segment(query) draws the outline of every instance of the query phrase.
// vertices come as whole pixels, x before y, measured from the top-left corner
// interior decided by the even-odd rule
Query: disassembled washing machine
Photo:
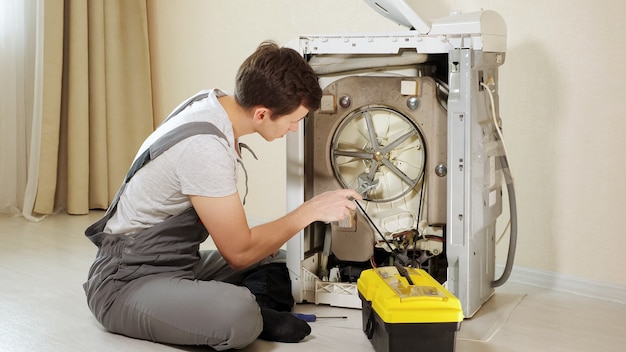
[[[495,280],[495,257],[496,219],[502,214],[502,173],[509,188],[509,199],[514,199],[498,118],[498,67],[504,63],[506,47],[506,26],[500,15],[492,11],[457,13],[432,22],[422,19],[403,1],[364,1],[381,14],[412,29],[400,32],[304,35],[289,45],[306,57],[319,76],[323,90],[322,107],[306,119],[299,131],[288,135],[287,208],[292,210],[308,199],[325,191],[340,188],[354,188],[363,195],[359,210],[344,221],[329,224],[313,223],[287,243],[287,263],[291,276],[295,300],[358,308],[362,305],[354,285],[362,270],[378,266],[400,264],[424,269],[461,300],[465,317],[471,317],[509,276],[514,251],[513,226],[506,268],[500,279]]]

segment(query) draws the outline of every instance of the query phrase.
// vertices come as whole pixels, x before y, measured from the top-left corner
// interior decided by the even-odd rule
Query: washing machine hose
[[[517,212],[515,192],[513,181],[507,160],[506,154],[499,158],[504,176],[506,182],[509,202],[510,216],[510,237],[507,258],[504,270],[500,278],[492,282],[491,286],[495,288],[504,284],[510,276],[512,269],[516,250],[517,238]]]

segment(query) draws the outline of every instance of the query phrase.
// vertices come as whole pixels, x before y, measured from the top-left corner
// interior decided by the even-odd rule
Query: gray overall
[[[89,307],[99,322],[109,331],[136,338],[171,344],[188,345],[207,345],[219,350],[244,347],[254,341],[262,331],[263,324],[259,306],[248,288],[236,286],[250,269],[234,271],[217,251],[199,251],[199,245],[209,237],[194,209],[190,208],[178,215],[171,217],[159,224],[132,235],[111,234],[103,232],[106,223],[116,210],[117,203],[125,187],[137,170],[179,141],[196,134],[213,134],[225,138],[213,124],[200,122],[184,124],[159,139],[135,161],[116,197],[105,216],[86,230],[85,234],[98,248],[96,259],[89,271],[88,281],[84,285]],[[276,262],[285,261],[283,256],[272,260]]]

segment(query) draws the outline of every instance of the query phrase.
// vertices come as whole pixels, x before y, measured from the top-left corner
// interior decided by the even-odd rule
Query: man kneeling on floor
[[[101,324],[111,332],[162,343],[185,345],[207,345],[217,350],[246,347],[258,337],[269,341],[298,342],[312,331],[306,322],[289,313],[294,303],[282,245],[300,230],[315,221],[329,222],[344,219],[356,205],[351,199],[362,199],[354,190],[337,190],[321,194],[305,202],[295,210],[272,222],[249,228],[237,186],[238,165],[242,164],[239,137],[256,132],[269,142],[297,129],[298,124],[309,112],[318,109],[322,93],[315,74],[306,61],[294,50],[280,47],[271,42],[263,42],[241,66],[237,74],[234,93],[230,94],[218,89],[203,91],[181,104],[143,143],[123,184],[104,217],[86,230],[87,237],[98,246],[98,252],[84,287],[90,309]],[[198,249],[210,233],[218,251]]]

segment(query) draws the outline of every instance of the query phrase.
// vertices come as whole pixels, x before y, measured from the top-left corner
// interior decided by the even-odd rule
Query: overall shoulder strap
[[[215,135],[227,141],[226,136],[214,125],[208,122],[199,122],[192,122],[184,124],[175,128],[159,138],[154,143],[135,159],[114,199],[108,209],[106,215],[110,215],[114,213],[118,202],[127,184],[137,171],[174,145],[183,140],[194,135],[203,134],[210,134]],[[181,104],[168,116],[164,122],[174,117],[186,108],[195,102],[207,98],[210,92],[201,92],[190,98]]]
[[[166,122],[173,117],[177,115],[186,108],[195,102],[204,99],[208,97],[210,93],[210,91],[202,91],[189,98],[174,109],[162,123]]]
[[[180,126],[165,134],[156,141],[138,157],[135,160],[131,166],[121,186],[107,211],[107,215],[114,213],[118,202],[126,186],[135,174],[139,170],[148,163],[153,160],[171,147],[181,141],[189,137],[200,134],[211,134],[227,140],[226,136],[214,125],[208,122],[192,122]]]
[[[137,171],[150,161],[154,159],[174,145],[183,140],[189,137],[200,134],[211,134],[227,140],[226,136],[214,125],[208,122],[192,122],[180,126],[170,131],[158,139],[147,149],[135,159],[125,178],[124,183],[127,183],[134,175]]]

